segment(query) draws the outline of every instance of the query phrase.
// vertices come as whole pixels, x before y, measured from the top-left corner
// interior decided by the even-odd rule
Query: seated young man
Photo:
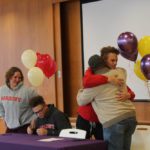
[[[37,119],[33,120],[30,125],[27,129],[27,133],[30,134],[36,133],[38,135],[45,135],[58,136],[60,132],[62,129],[71,128],[71,125],[69,120],[66,114],[57,109],[53,104],[51,104],[47,105],[44,100],[42,96],[38,96],[31,98],[29,104],[31,107],[33,111],[37,116]]]

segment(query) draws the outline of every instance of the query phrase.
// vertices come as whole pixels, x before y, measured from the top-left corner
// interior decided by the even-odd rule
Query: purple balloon
[[[146,79],[150,80],[150,54],[148,54],[144,56],[141,61],[141,69],[143,73],[146,78]]]
[[[134,53],[130,54],[124,52],[120,50],[119,50],[121,55],[125,58],[132,61],[136,61],[138,55],[138,51],[136,49]]]
[[[119,35],[117,43],[118,43],[118,47],[120,48],[119,50],[122,56],[126,58],[127,59],[132,60],[130,61],[135,61],[137,58],[138,53],[137,48],[138,42],[136,37],[133,33],[129,32],[125,32],[123,33],[122,33]]]

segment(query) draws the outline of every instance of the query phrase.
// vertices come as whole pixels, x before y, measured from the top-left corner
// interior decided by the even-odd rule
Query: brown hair
[[[10,79],[15,73],[16,72],[20,72],[21,76],[21,81],[25,80],[24,79],[24,77],[22,71],[17,67],[12,67],[6,72],[5,77],[5,81],[8,87],[10,87],[9,81],[10,83]]]
[[[45,103],[44,98],[42,96],[38,95],[38,96],[33,97],[29,100],[29,104],[31,107],[32,108],[33,108],[39,105],[44,105]]]
[[[101,57],[102,56],[100,56],[96,54],[92,56],[91,56],[88,61],[88,64],[92,71],[94,72],[99,69],[101,69],[105,67],[106,67],[106,65],[104,61]]]
[[[100,50],[101,56],[105,62],[107,60],[108,54],[113,53],[117,55],[119,55],[119,52],[117,48],[109,46],[105,47],[104,47]]]

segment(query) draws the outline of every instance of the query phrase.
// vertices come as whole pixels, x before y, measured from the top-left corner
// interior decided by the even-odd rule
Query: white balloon
[[[36,67],[31,68],[28,72],[28,79],[31,84],[36,87],[41,85],[43,82],[44,76],[43,72],[40,68]]]
[[[21,58],[22,62],[26,68],[30,69],[30,68],[34,67],[37,61],[37,57],[35,52],[33,50],[29,49],[26,50],[22,53]]]

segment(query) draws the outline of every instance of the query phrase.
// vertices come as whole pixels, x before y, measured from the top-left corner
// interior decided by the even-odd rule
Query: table
[[[54,139],[55,137],[46,136],[42,136],[23,134],[13,134],[7,133],[9,134],[0,135],[0,149],[3,150],[107,150],[107,146],[105,142],[104,141],[96,140],[84,140],[65,138],[56,138],[61,140],[59,140],[48,142],[43,142],[38,140],[43,139],[51,138]]]

